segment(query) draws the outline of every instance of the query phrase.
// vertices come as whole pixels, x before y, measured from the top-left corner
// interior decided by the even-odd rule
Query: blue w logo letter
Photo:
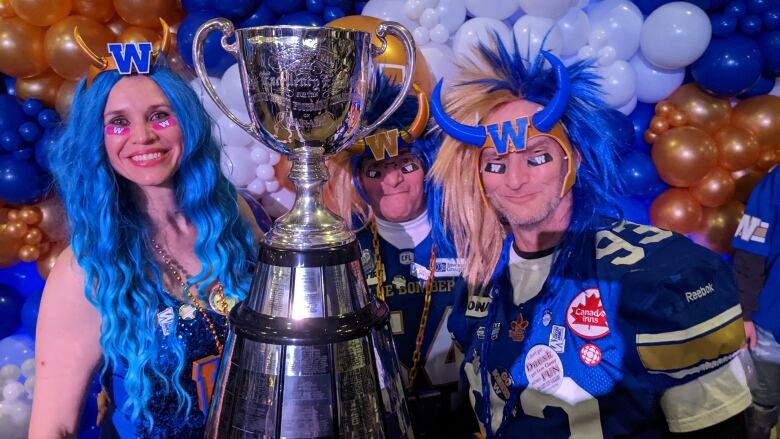
[[[117,69],[120,74],[129,74],[133,73],[133,67],[135,67],[135,72],[142,74],[148,74],[150,70],[151,59],[151,55],[153,47],[151,42],[143,42],[141,43],[108,43],[108,50],[111,54],[115,62]]]
[[[526,133],[529,121],[527,117],[523,117],[516,120],[514,124],[510,121],[502,122],[500,132],[498,124],[491,124],[486,127],[495,148],[499,154],[505,154],[512,145],[516,151],[525,149]]]

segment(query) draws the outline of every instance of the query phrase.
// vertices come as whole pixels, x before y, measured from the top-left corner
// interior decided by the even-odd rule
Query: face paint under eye
[[[129,134],[129,128],[127,127],[123,127],[111,124],[105,126],[105,134],[108,135],[124,136]]]
[[[156,130],[160,130],[168,128],[176,125],[176,121],[174,117],[169,117],[167,118],[162,120],[156,121],[152,124],[152,127]]]
[[[379,171],[371,169],[366,172],[366,176],[370,178],[380,178],[381,175]]]
[[[550,154],[546,153],[539,155],[530,158],[527,162],[529,166],[534,167],[542,165],[548,163],[552,161],[552,158]]]
[[[419,169],[418,165],[414,163],[408,163],[401,168],[402,173],[407,174],[411,173]]]
[[[485,172],[500,174],[501,174],[505,173],[506,169],[506,165],[505,164],[497,163],[489,163],[484,168]]]

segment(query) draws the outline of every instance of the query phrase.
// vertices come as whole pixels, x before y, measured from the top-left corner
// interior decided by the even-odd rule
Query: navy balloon
[[[780,31],[763,32],[757,39],[758,44],[760,48],[764,63],[764,74],[768,76],[780,76]]]
[[[301,11],[305,9],[305,0],[288,0],[282,1],[276,0],[272,0],[267,2],[271,8],[275,13],[280,14],[290,14],[297,11]]]
[[[15,333],[20,324],[21,310],[24,303],[24,298],[18,293],[9,287],[5,285],[0,284],[0,340]]]
[[[43,102],[38,99],[31,98],[24,101],[22,105],[24,113],[28,116],[32,117],[36,117],[40,111],[44,108]]]
[[[724,13],[736,18],[740,18],[747,14],[747,6],[743,1],[739,0],[734,0],[727,5],[724,11]]]
[[[712,40],[702,56],[691,65],[691,72],[694,80],[705,90],[713,94],[721,96],[735,96],[745,92],[757,81],[762,69],[763,62],[760,49],[757,43],[750,39],[741,35],[736,35],[726,38]]]
[[[633,0],[633,3],[637,5],[644,15],[648,15],[656,9],[664,4],[669,3],[671,0]]]
[[[747,6],[748,10],[751,14],[760,14],[770,9],[772,2],[768,0],[748,0]]]
[[[706,11],[712,11],[717,9],[721,9],[727,2],[727,0],[688,0],[688,2],[694,4],[699,7]]]
[[[634,149],[644,152],[649,152],[651,147],[644,139],[644,132],[648,129],[650,121],[655,116],[655,104],[638,102],[636,107],[628,116],[631,121],[632,121],[634,129]]]
[[[20,135],[16,132],[6,131],[0,134],[0,146],[5,150],[10,152],[15,151],[21,148],[23,144],[23,140]]]
[[[211,4],[211,0],[182,0],[182,7],[186,12],[191,13],[202,10],[208,10]]]
[[[189,66],[193,67],[192,50],[194,36],[198,28],[205,22],[210,19],[219,17],[222,15],[211,10],[200,10],[192,13],[186,16],[179,25],[179,29],[177,33],[177,44],[183,61]],[[221,76],[228,67],[235,63],[235,59],[221,47],[221,32],[215,31],[210,33],[205,42],[203,48],[205,63],[208,74],[212,76]]]
[[[17,131],[20,125],[24,123],[26,120],[22,107],[18,100],[15,96],[7,95],[0,95],[0,133],[7,131]]]
[[[271,25],[275,23],[277,19],[277,16],[266,3],[262,2],[252,11],[252,13],[237,23],[237,28],[253,27],[256,26]]]
[[[15,158],[21,160],[25,160],[25,161],[32,158],[34,154],[33,149],[34,148],[27,147],[26,148],[20,149],[13,152],[12,155]]]
[[[23,160],[10,156],[0,156],[0,199],[11,204],[29,204],[34,203],[42,199],[48,190],[50,183],[49,175],[33,161],[27,160]]]
[[[37,123],[33,122],[25,122],[20,126],[18,131],[20,135],[24,141],[32,143],[37,141],[41,135],[41,131],[40,127]]]
[[[53,129],[47,129],[35,145],[35,160],[42,169],[49,170],[48,152],[51,147],[57,140],[57,130]]]
[[[8,76],[2,75],[2,86],[5,90],[5,94],[6,93],[10,95],[16,95],[15,88],[16,79],[12,77]]]
[[[362,11],[365,6],[367,2],[363,2],[359,1],[354,3],[354,15],[358,15],[362,14]]]
[[[737,18],[726,14],[715,14],[710,17],[711,19],[712,32],[714,36],[721,37],[727,37],[734,34],[737,28]]]
[[[45,128],[49,128],[54,126],[60,122],[60,118],[58,114],[55,110],[48,108],[41,110],[37,117],[38,122],[41,126]]]
[[[324,22],[329,22],[345,16],[344,11],[340,7],[334,6],[329,6],[325,8],[323,15]]]
[[[243,17],[247,15],[256,7],[256,0],[212,0],[212,9],[228,18],[234,19]]]
[[[763,25],[766,31],[780,30],[780,8],[776,8],[766,12],[762,15],[762,19]]]
[[[37,270],[37,266],[36,262],[20,262],[8,267],[0,268],[0,278],[3,284],[13,289],[25,298],[35,294],[41,294],[45,283],[44,279],[40,275]]]
[[[775,82],[773,78],[768,78],[765,76],[761,75],[758,80],[749,90],[742,94],[738,96],[741,99],[746,99],[750,97],[767,94],[774,88]]]
[[[306,11],[302,11],[283,16],[277,20],[277,25],[286,25],[309,26],[323,26],[325,22],[322,17],[319,16]]]
[[[632,151],[623,160],[621,164],[621,173],[625,186],[628,195],[639,197],[647,197],[653,191],[660,180],[652,160],[648,154],[638,151]]]
[[[319,14],[323,12],[325,8],[325,4],[324,0],[306,0],[306,9],[312,13]]]
[[[641,224],[650,224],[649,213],[649,208],[641,201],[634,198],[626,197],[620,200],[619,204],[622,210],[626,220]]]
[[[34,338],[41,298],[41,294],[33,294],[26,299],[21,309],[20,316],[22,328],[26,333]]]

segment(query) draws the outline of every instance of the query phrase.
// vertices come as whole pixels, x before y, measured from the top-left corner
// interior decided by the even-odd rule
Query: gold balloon
[[[19,218],[28,225],[35,225],[39,223],[42,219],[42,213],[38,208],[30,206],[26,206],[19,210]]]
[[[715,142],[706,132],[694,127],[688,126],[674,128],[659,136],[653,144],[651,154],[659,175],[664,181],[673,186],[682,187],[687,187],[701,180],[715,165],[717,161],[717,150]]]
[[[731,242],[744,210],[744,204],[736,200],[732,200],[722,206],[714,208],[703,208],[702,223],[700,229],[692,233],[691,237],[693,241],[714,251],[724,255],[733,253]]]
[[[27,232],[21,240],[26,244],[35,245],[40,244],[43,238],[43,235],[39,228],[35,227],[30,227]]]
[[[173,0],[114,0],[114,6],[117,13],[123,20],[132,25],[137,26],[153,28],[160,28],[159,17],[168,17],[177,6],[177,2]]]
[[[713,133],[720,129],[728,123],[731,107],[728,99],[723,99],[710,95],[703,91],[694,83],[688,83],[678,88],[667,100],[678,109],[687,115],[689,125],[700,128],[706,132]]]
[[[16,78],[26,78],[43,73],[49,66],[46,58],[44,41],[45,35],[45,29],[32,25],[17,17],[0,19],[0,72]]]
[[[739,103],[732,111],[732,125],[739,126],[750,131],[755,135],[758,142],[762,149],[775,148],[780,149],[780,97],[769,95],[762,95],[749,98]]]
[[[16,14],[12,8],[10,0],[0,0],[0,18],[10,18],[16,16]]]
[[[755,168],[750,168],[752,169],[743,170],[731,173],[735,180],[735,199],[746,204],[754,188],[765,175],[767,173]]]
[[[18,256],[21,261],[25,262],[29,262],[34,261],[40,256],[40,252],[37,246],[26,244],[20,247],[18,251]]]
[[[18,251],[21,246],[21,244],[19,240],[4,235],[0,233],[0,268],[8,267],[17,263],[18,261]]]
[[[106,26],[114,35],[118,37],[124,29],[130,25],[124,21],[120,16],[117,15],[107,23]]]
[[[756,168],[765,171],[767,171],[780,162],[780,150],[776,149],[766,149],[762,150],[756,163]]]
[[[35,205],[42,212],[42,219],[38,226],[45,235],[52,241],[66,241],[68,238],[67,220],[65,211],[58,197],[54,196],[40,202]]]
[[[73,97],[78,81],[63,81],[63,82],[58,90],[55,105],[56,110],[62,119],[64,119],[68,116],[72,103]]]
[[[668,101],[664,100],[665,101],[659,101],[656,106],[655,109],[655,114],[659,116],[663,116],[664,117],[670,114],[674,109],[674,108]]]
[[[115,12],[112,0],[73,0],[73,11],[74,15],[79,15],[94,19],[99,22],[104,23],[108,22],[115,14]]]
[[[670,127],[668,122],[665,117],[656,116],[651,119],[649,126],[649,130],[654,133],[659,135],[664,133],[669,130]]]
[[[688,122],[688,116],[683,111],[674,110],[666,117],[670,125],[674,127],[685,126]]]
[[[123,30],[117,39],[118,42],[126,43],[149,42],[158,42],[161,38],[160,33],[154,30],[146,28],[134,26],[129,26]]]
[[[9,209],[6,214],[8,222],[13,221],[20,221],[21,219],[21,215],[19,210],[15,209]]]
[[[26,233],[27,233],[28,227],[23,221],[18,220],[14,221],[10,221],[4,225],[3,234],[6,236],[17,240],[23,238]]]
[[[660,195],[652,202],[650,209],[651,224],[661,228],[675,231],[679,233],[686,234],[691,232],[699,228],[702,217],[702,207],[693,197],[687,189],[671,188]]]
[[[56,102],[57,93],[63,81],[63,79],[50,69],[43,73],[34,77],[18,79],[16,82],[16,90],[17,96],[21,99],[36,98],[44,102],[47,106],[51,107],[55,106]]]
[[[399,39],[393,36],[387,36],[387,46],[386,51],[374,59],[375,64],[384,64],[384,74],[399,83],[402,81],[402,68],[393,66],[404,66],[406,62],[406,56],[403,44]],[[327,27],[359,30],[372,33],[372,44],[379,47],[381,43],[375,33],[376,29],[383,21],[374,17],[358,15],[352,15],[339,18],[326,24]],[[433,88],[433,83],[431,71],[420,50],[416,48],[416,62],[413,80],[430,98]]]
[[[649,130],[646,130],[643,135],[644,140],[649,144],[653,144],[658,138],[658,134],[655,133]]]
[[[713,136],[717,144],[718,150],[718,164],[727,170],[731,171],[735,171],[748,168],[754,164],[758,158],[760,153],[760,147],[754,135],[746,129],[731,125],[729,125],[720,130]]]
[[[693,196],[702,206],[709,207],[717,207],[722,205],[733,198],[735,190],[735,181],[731,174],[726,170],[716,166],[712,171],[705,176],[701,181],[690,187],[690,191]]]
[[[78,27],[80,34],[90,48],[100,56],[108,56],[107,44],[115,40],[114,35],[105,26],[90,18],[79,16],[69,16],[49,28],[45,38],[46,56],[53,70],[62,77],[69,80],[78,80],[85,75],[90,64],[90,60],[76,44],[73,35],[74,27]]]
[[[19,17],[36,26],[49,26],[61,20],[70,13],[72,5],[70,0],[11,0],[11,4],[14,10]]]

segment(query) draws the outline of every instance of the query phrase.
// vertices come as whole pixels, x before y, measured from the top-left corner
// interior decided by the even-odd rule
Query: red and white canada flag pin
[[[601,299],[599,290],[596,288],[588,288],[577,295],[571,302],[566,315],[568,327],[577,335],[586,339],[597,339],[605,336],[609,334],[609,328],[605,311]]]

